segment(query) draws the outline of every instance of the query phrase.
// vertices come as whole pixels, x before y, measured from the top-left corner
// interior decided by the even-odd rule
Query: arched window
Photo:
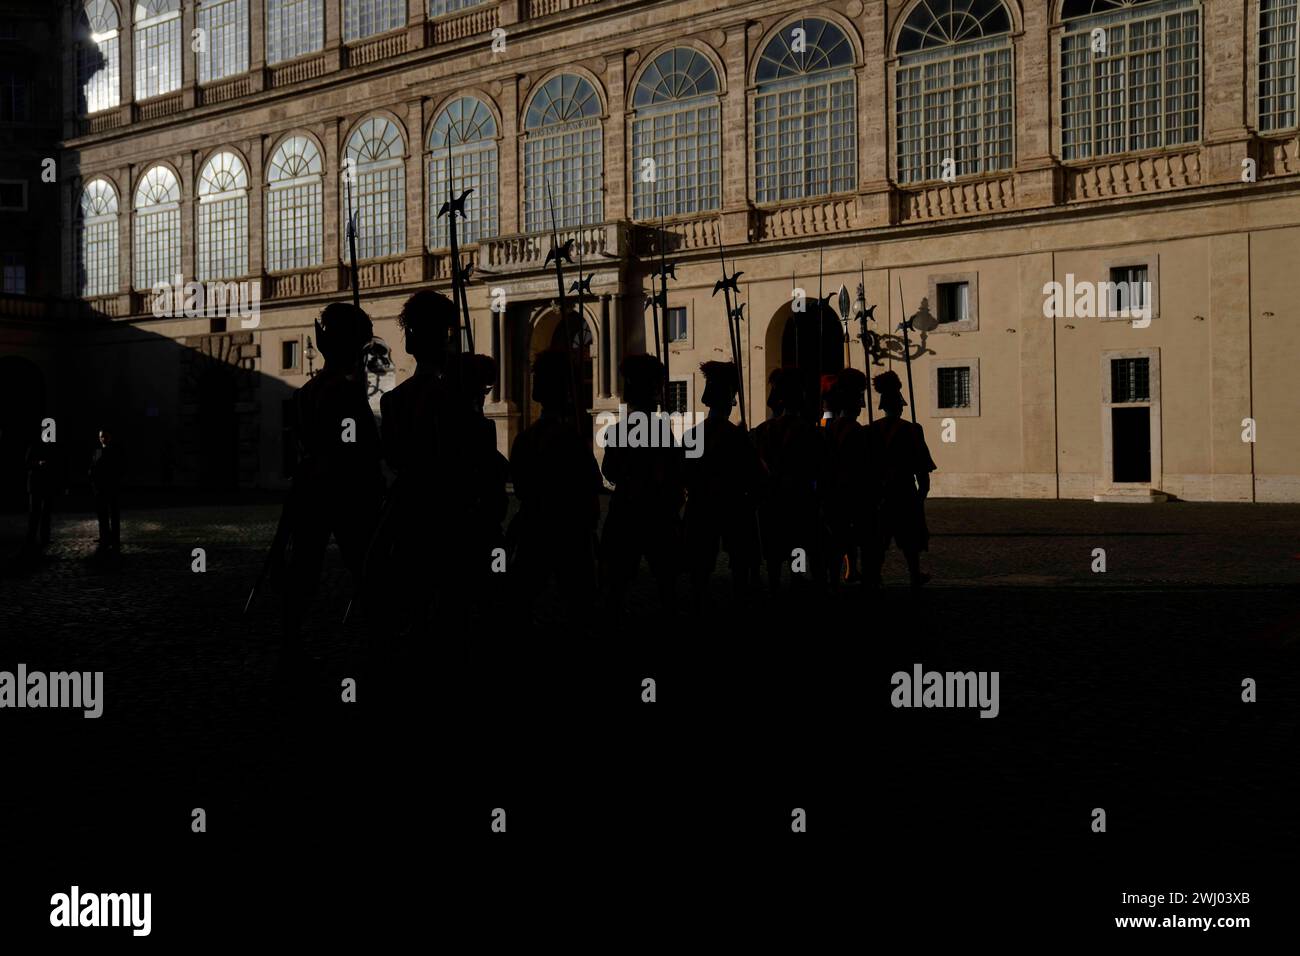
[[[180,188],[176,176],[167,166],[157,165],[147,170],[137,186],[134,205],[135,215],[134,249],[135,271],[135,287],[142,290],[151,289],[157,282],[172,283],[180,273],[181,263],[180,224]]]
[[[806,198],[851,190],[856,186],[856,122],[854,79],[852,73],[855,52],[839,27],[819,19],[802,19],[791,22],[773,37],[760,56],[756,73],[757,89],[754,104],[756,198],[761,203]]]
[[[266,18],[265,39],[267,64],[274,64],[323,50],[323,29],[324,25],[323,0],[266,0]]]
[[[142,100],[166,94],[180,88],[182,54],[180,0],[144,0],[135,5],[134,34],[135,100]]]
[[[352,207],[357,216],[357,255],[360,260],[401,254],[406,248],[404,165],[405,143],[396,125],[382,117],[373,117],[361,123],[348,139],[344,160],[344,171],[352,170]],[[342,181],[340,203],[346,238],[347,183]],[[345,238],[342,248],[346,257],[348,251]]]
[[[405,26],[407,21],[407,0],[344,0],[344,41],[351,41],[394,30]]]
[[[120,23],[117,9],[110,0],[87,0],[84,7],[85,19],[81,26],[78,50],[78,82],[85,100],[85,111],[91,113],[118,106],[120,101],[120,57],[119,34]]]
[[[197,52],[200,84],[247,72],[249,68],[249,19],[248,0],[201,0],[197,10],[197,25],[205,34],[204,50]]]
[[[450,141],[451,190],[458,196],[466,189],[474,189],[464,204],[468,219],[457,222],[458,242],[473,243],[498,235],[498,209],[497,126],[493,115],[484,102],[472,97],[461,97],[451,103],[438,115],[430,131],[428,144],[430,248],[446,248],[449,244],[447,218],[436,215],[448,196],[448,145]]]
[[[1259,0],[1258,108],[1258,128],[1262,133],[1293,128],[1297,125],[1297,14],[1300,4],[1295,0]]]
[[[320,154],[312,140],[304,135],[291,135],[281,142],[269,163],[266,202],[266,267],[269,272],[320,266],[322,260],[322,175],[323,167]]]
[[[642,219],[697,213],[720,208],[720,128],[717,75],[708,59],[694,49],[683,47],[666,51],[655,58],[640,76],[633,93],[632,147],[634,195],[633,218]],[[646,159],[653,160],[654,181],[645,181]]]
[[[896,48],[899,58],[896,73],[896,180],[905,183],[988,173],[1011,168],[1014,113],[1010,16],[1001,0],[922,0],[903,22]]]
[[[600,119],[602,107],[595,90],[587,80],[573,74],[561,74],[551,78],[536,91],[525,113],[525,227],[527,232],[544,232],[552,229],[551,204],[557,227],[568,227],[600,222],[603,218],[603,146]]]
[[[198,185],[198,279],[202,281],[231,279],[243,276],[248,273],[248,177],[244,164],[234,152],[222,151],[213,155],[204,166],[200,174]]]
[[[1196,0],[1064,0],[1062,15],[1065,29],[1061,39],[1061,158],[1067,161],[1193,143],[1200,137],[1200,8]]]
[[[114,187],[105,179],[94,179],[85,185],[81,195],[79,207],[79,295],[89,297],[116,294],[119,286],[118,271],[119,248],[118,243],[118,199]]]

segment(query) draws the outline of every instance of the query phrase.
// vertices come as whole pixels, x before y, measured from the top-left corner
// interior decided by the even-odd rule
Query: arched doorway
[[[591,431],[591,411],[594,401],[594,365],[595,343],[592,319],[587,315],[584,322],[579,320],[576,312],[569,312],[566,322],[561,323],[557,308],[549,308],[538,316],[532,327],[528,352],[528,375],[526,376],[524,402],[526,409],[525,424],[532,425],[540,415],[541,407],[532,400],[532,364],[538,354],[549,349],[562,350],[572,347],[576,354],[575,371],[579,402],[582,408],[584,434]]]
[[[794,312],[791,304],[784,305],[770,323],[765,348],[767,366],[765,380],[777,366],[796,374],[804,395],[804,406],[810,416],[816,415],[820,407],[820,376],[839,373],[845,366],[844,329],[833,308],[826,306],[819,315],[815,299],[809,299],[807,312]]]
[[[234,370],[224,363],[210,362],[199,378],[197,390],[198,406],[200,481],[204,487],[221,490],[234,489],[238,485],[239,462],[239,423],[236,407],[238,391]]]
[[[0,356],[0,508],[22,507],[26,487],[26,450],[31,441],[39,441],[41,422],[45,415],[46,388],[44,374],[36,364],[21,356]]]

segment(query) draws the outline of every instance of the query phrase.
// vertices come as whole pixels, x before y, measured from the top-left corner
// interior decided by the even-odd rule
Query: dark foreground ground
[[[549,624],[515,632],[505,626],[509,594],[495,595],[475,620],[404,652],[399,667],[378,671],[363,651],[369,622],[340,623],[349,587],[335,559],[309,624],[313,663],[301,681],[275,683],[276,600],[268,596],[245,622],[239,613],[275,524],[275,505],[220,502],[127,509],[122,566],[109,571],[86,562],[95,534],[89,514],[59,514],[47,562],[0,581],[0,670],[104,670],[105,715],[94,721],[66,711],[0,710],[0,811],[5,822],[0,932],[18,936],[47,927],[52,892],[152,891],[154,938],[170,944],[274,934],[374,941],[432,940],[469,925],[481,951],[524,926],[540,942],[598,940],[606,952],[690,914],[707,915],[712,929],[676,938],[693,946],[794,924],[813,953],[833,930],[837,948],[906,935],[917,943],[1100,936],[1179,941],[1202,930],[1116,929],[1115,916],[1249,916],[1251,929],[1210,928],[1228,941],[1294,937],[1297,920],[1300,506],[932,501],[932,585],[919,594],[902,586],[902,563],[891,557],[887,587],[869,602],[859,590],[732,601],[722,563],[713,615],[664,614],[644,579],[627,620],[587,636]],[[891,674],[924,670],[999,671],[1000,715],[891,707]],[[1185,905],[1124,906],[1123,893],[1186,893]],[[1195,892],[1250,893],[1250,902],[1191,905]],[[4,554],[16,548],[20,516],[0,518]],[[596,936],[604,915],[624,915],[618,935]],[[207,548],[207,573],[191,573],[191,548]],[[492,809],[506,809],[507,833],[491,833]],[[1258,703],[1242,703],[1242,679],[1257,681]],[[357,679],[357,703],[341,702],[340,683]],[[207,833],[191,833],[192,809],[206,810]],[[792,809],[806,810],[807,833],[791,833]],[[641,702],[644,677],[657,681],[657,702]],[[1092,572],[1093,548],[1106,550],[1107,573]],[[1106,833],[1092,833],[1093,808],[1106,810]]]

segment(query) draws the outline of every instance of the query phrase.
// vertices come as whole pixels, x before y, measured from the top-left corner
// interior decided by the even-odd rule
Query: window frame
[[[77,297],[87,299],[119,294],[121,289],[120,234],[120,198],[116,184],[104,176],[95,176],[82,184],[78,197],[75,217],[77,268],[76,283]],[[95,276],[104,276],[106,290],[100,291],[97,283],[92,291],[87,287],[92,274],[87,267],[90,235],[87,229],[92,226],[107,226],[102,231],[102,238],[92,245],[105,247],[106,253],[102,258],[103,268],[95,271]],[[112,210],[87,217],[83,213],[87,197],[95,183],[103,183],[104,189],[96,191],[96,196],[106,194],[111,201]]]
[[[1206,102],[1205,7],[1201,0],[1150,0],[1133,6],[1065,19],[1061,5],[1056,24],[1055,55],[1050,81],[1054,91],[1052,107],[1054,151],[1061,164],[1068,166],[1088,166],[1102,164],[1124,157],[1151,155],[1198,148],[1205,140]],[[1096,88],[1098,77],[1090,45],[1086,45],[1088,69],[1085,86],[1088,91],[1086,110],[1079,113],[1087,116],[1087,154],[1066,158],[1066,89],[1066,38],[1077,35],[1090,36],[1093,30],[1104,26],[1123,26],[1125,53],[1116,55],[1123,68],[1117,75],[1123,80],[1122,118],[1115,124],[1124,130],[1125,148],[1114,152],[1097,152],[1097,103],[1099,97],[1115,92],[1111,90],[1099,93]],[[1166,17],[1196,11],[1196,130],[1193,138],[1177,143],[1170,143],[1167,105],[1170,98],[1165,89],[1169,81],[1167,71],[1169,66]],[[1135,55],[1129,48],[1132,24],[1156,21],[1160,23],[1159,101],[1159,145],[1129,148],[1133,137],[1130,89],[1131,60]]]
[[[250,222],[250,198],[252,181],[245,161],[239,152],[229,147],[221,147],[212,152],[200,167],[195,193],[195,254],[196,278],[199,282],[228,281],[249,276]],[[204,187],[209,169],[223,156],[230,156],[235,162],[238,173],[228,173],[237,180],[235,188],[217,192],[205,191]],[[234,222],[234,250],[232,255],[224,246],[214,254],[212,237],[209,233],[214,226],[221,226],[232,218]],[[231,260],[243,268],[233,273],[214,274],[209,272],[209,266],[216,261],[226,262]],[[208,209],[236,204],[233,216],[224,216],[213,222],[213,213],[203,214]],[[237,184],[241,175],[243,182],[242,187]]]
[[[936,419],[974,417],[981,417],[981,400],[980,359],[975,357],[966,358],[936,359],[930,363],[929,386],[930,417]],[[949,368],[969,368],[970,405],[966,407],[945,408],[939,405],[939,370]]]
[[[562,70],[547,77],[535,87],[524,105],[518,145],[522,185],[519,195],[524,232],[530,234],[544,234],[553,230],[545,183],[547,166],[557,164],[567,180],[571,171],[566,164],[574,164],[575,178],[579,184],[575,198],[565,191],[554,205],[555,227],[561,230],[578,230],[601,224],[605,218],[605,197],[608,187],[604,175],[605,156],[604,127],[608,117],[607,106],[598,82],[576,70]],[[582,102],[595,102],[598,113],[591,115],[579,104],[582,116],[529,126],[528,122],[537,100],[553,81],[560,80],[562,93],[564,77],[571,77],[590,88],[593,95]],[[564,149],[565,138],[576,139],[580,148],[576,157]],[[542,174],[544,182],[534,183],[531,178],[534,165]],[[591,157],[587,155],[587,134],[592,133],[594,145]],[[582,86],[578,86],[563,98],[573,102]],[[535,163],[530,156],[535,151],[542,153]],[[553,148],[552,159],[547,157],[547,146]],[[550,97],[552,105],[558,101],[557,97]],[[588,216],[589,206],[594,213],[593,217]],[[535,199],[531,195],[536,190],[540,191]],[[595,175],[586,175],[589,167]],[[556,190],[552,182],[552,197]]]
[[[409,155],[406,133],[403,126],[386,113],[376,112],[362,117],[348,133],[342,149],[339,182],[340,243],[339,262],[348,263],[350,254],[347,236],[348,202],[348,184],[345,179],[349,159],[353,159],[352,201],[356,214],[369,209],[370,216],[358,215],[357,238],[357,261],[390,259],[405,256],[410,248],[406,219],[406,166]],[[368,231],[378,220],[374,205],[362,203],[363,197],[383,195],[383,229],[372,236]],[[388,155],[382,159],[368,159],[363,163],[360,158],[372,144],[379,144]],[[389,130],[396,134],[394,139],[376,135]],[[396,156],[390,155],[395,146],[399,151]],[[373,181],[375,188],[366,190]]]
[[[471,91],[449,98],[435,113],[424,139],[424,177],[427,212],[426,247],[430,252],[448,250],[449,244],[439,244],[439,232],[446,230],[446,219],[438,219],[438,211],[447,200],[433,165],[447,163],[447,144],[434,147],[433,139],[446,116],[446,133],[452,141],[451,147],[453,186],[457,192],[464,190],[466,159],[473,157],[479,171],[470,180],[477,185],[486,177],[482,170],[490,156],[491,212],[487,217],[480,214],[486,203],[484,194],[487,190],[475,185],[475,191],[466,200],[467,214],[473,210],[480,213],[479,218],[488,220],[488,225],[475,228],[473,238],[467,238],[463,230],[466,223],[475,223],[474,214],[458,223],[458,246],[464,248],[501,236],[501,197],[500,174],[502,147],[502,125],[496,112],[488,100]],[[477,122],[472,130],[474,138],[465,140],[466,124],[478,117],[478,106],[467,120],[463,112],[460,119],[452,119],[451,109],[468,101],[481,106],[492,126],[492,136],[482,134],[485,123]],[[455,178],[458,158],[461,172],[459,180]]]
[[[251,67],[251,0],[199,0],[195,9],[195,27],[206,31],[208,35],[208,49],[206,53],[195,52],[197,82],[201,85],[215,83],[248,73]],[[236,40],[233,58],[236,68],[219,72],[214,71],[213,64],[218,61],[218,50],[213,41],[213,28],[204,24],[205,14],[211,15],[215,11],[224,6],[236,6],[234,29]],[[240,30],[242,9],[242,36]]]
[[[326,227],[324,205],[325,165],[324,154],[315,138],[304,131],[290,131],[277,142],[266,165],[264,176],[263,247],[265,259],[265,271],[269,273],[289,273],[307,271],[324,267],[324,239]],[[280,232],[271,230],[273,199],[277,194],[306,189],[307,203],[283,207],[294,212],[294,218],[305,218],[309,229],[315,224],[317,232],[309,237],[307,261],[301,261],[295,255],[292,266],[279,264],[286,258],[280,249],[273,250],[272,241]],[[276,170],[276,160],[291,142],[298,139],[303,140],[308,148],[300,152],[286,153],[286,157],[299,155],[306,164],[308,171],[300,175],[271,178]],[[317,172],[310,171],[313,161],[319,166]]]
[[[939,305],[938,286],[963,283],[968,284],[967,318],[962,321],[937,324],[928,334],[975,332],[979,330],[979,273],[975,271],[955,273],[932,274],[927,277],[928,304],[937,322]]]

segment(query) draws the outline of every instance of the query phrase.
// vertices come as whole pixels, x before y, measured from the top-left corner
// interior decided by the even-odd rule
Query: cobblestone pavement
[[[430,855],[458,853],[453,821],[508,804],[518,847],[577,852],[552,822],[600,807],[611,823],[583,852],[602,861],[699,836],[760,867],[810,865],[776,845],[794,806],[809,807],[844,865],[894,858],[901,873],[949,850],[1015,873],[1026,893],[1086,869],[1105,891],[1189,872],[1223,882],[1250,881],[1293,858],[1297,844],[1295,765],[1300,725],[1300,506],[936,500],[930,504],[932,586],[918,593],[904,587],[901,560],[891,555],[885,589],[869,604],[857,589],[733,602],[721,567],[710,614],[664,613],[643,573],[626,619],[585,636],[550,625],[510,634],[502,625],[503,598],[467,624],[410,650],[400,674],[370,668],[365,620],[341,625],[350,585],[333,552],[306,630],[313,659],[306,679],[288,686],[275,682],[277,602],[268,594],[245,622],[239,614],[275,525],[279,506],[266,500],[124,508],[122,566],[108,571],[89,562],[96,530],[88,513],[58,513],[46,562],[0,580],[0,668],[105,670],[104,718],[28,710],[4,712],[10,765],[24,768],[24,787],[4,787],[4,819],[23,820],[26,836],[89,853],[125,842],[165,856],[189,839],[190,809],[203,806],[223,852],[288,845],[386,847],[430,839]],[[890,707],[890,675],[918,664],[938,670],[997,670],[1001,676],[1000,716]],[[1088,841],[1091,809],[1104,806],[1111,822],[1104,849]],[[24,526],[21,515],[0,516],[0,545],[12,553]],[[358,705],[340,703],[340,680],[358,678]],[[643,677],[658,681],[655,709],[640,703]],[[1259,703],[1241,703],[1242,678],[1258,681]],[[915,908],[905,887],[881,905]],[[207,572],[191,571],[194,547],[206,549]],[[1106,573],[1092,572],[1094,548],[1106,550]],[[492,866],[529,866],[527,858],[488,858]]]

